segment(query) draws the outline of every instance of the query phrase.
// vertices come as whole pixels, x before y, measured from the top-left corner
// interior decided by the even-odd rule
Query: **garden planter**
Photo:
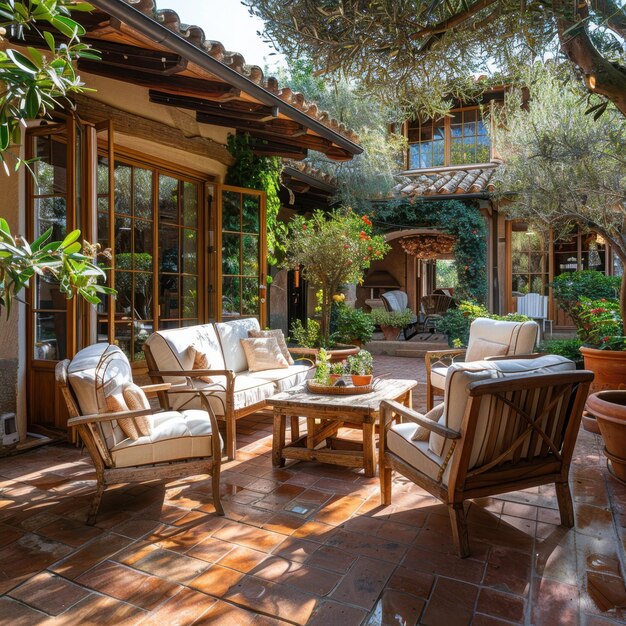
[[[329,362],[331,363],[344,361],[349,356],[356,354],[361,350],[358,346],[345,344],[340,344],[332,348],[328,348],[326,351],[329,356]],[[290,352],[294,358],[308,358],[315,361],[319,350],[318,348],[289,347]]]
[[[626,390],[608,390],[589,395],[586,405],[587,410],[596,417],[600,432],[604,440],[604,452],[607,457],[607,466],[609,470],[617,479],[626,485]]]
[[[352,374],[352,382],[354,386],[364,386],[372,384],[373,376],[371,375],[356,375]]]
[[[397,340],[402,329],[398,327],[389,326],[381,325],[381,330],[384,334],[385,340],[390,341],[395,341]]]
[[[580,350],[584,357],[584,363],[585,369],[593,371],[595,376],[590,389],[591,394],[605,390],[626,389],[626,351],[601,350],[582,346]],[[582,419],[584,429],[599,434],[600,432],[593,413],[588,407]]]

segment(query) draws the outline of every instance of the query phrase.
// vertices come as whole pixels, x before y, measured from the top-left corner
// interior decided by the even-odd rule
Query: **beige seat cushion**
[[[274,383],[241,372],[235,378],[233,399],[235,411],[240,409],[263,402],[276,393],[276,389]],[[209,404],[217,416],[225,415],[226,394],[225,390],[226,378],[221,376],[215,376],[213,384],[209,384],[197,381],[193,384],[194,388],[202,390],[205,394]],[[176,393],[170,396],[170,402],[176,410],[188,409],[199,409],[203,408],[202,402],[197,394]],[[177,386],[176,389],[181,389],[187,386]]]
[[[127,439],[119,443],[111,449],[111,456],[116,467],[128,467],[186,459],[202,457],[210,457],[212,453],[211,446],[212,435],[211,424],[205,411],[195,410],[185,410],[181,412],[169,411],[151,416],[151,434],[134,440]]]
[[[123,391],[123,398],[129,410],[147,410],[152,408],[146,395],[140,387],[133,382],[124,386]],[[132,417],[140,436],[146,436],[150,435],[151,429],[151,424],[148,415]]]
[[[274,329],[272,330],[253,330],[248,332],[249,338],[254,338],[275,337],[278,343],[281,352],[287,361],[289,365],[293,365],[294,361],[290,353],[282,330],[278,329]]]
[[[241,343],[243,347],[248,365],[248,371],[255,372],[273,369],[287,369],[289,365],[281,350],[275,337],[262,337],[260,338],[253,338],[241,339]]]
[[[430,376],[431,384],[438,389],[445,390],[445,383],[448,370],[448,367],[441,366],[432,367]]]
[[[386,435],[386,443],[388,450],[392,452],[421,472],[432,479],[438,481],[442,479],[447,482],[447,474],[449,470],[442,474],[443,459],[432,452],[429,448],[428,442],[424,441],[419,441],[412,440],[419,425],[412,423],[393,424]]]
[[[253,373],[254,378],[274,383],[276,393],[289,389],[300,384],[304,383],[306,379],[313,375],[315,366],[307,364],[295,364],[286,369],[273,369],[256,372]]]

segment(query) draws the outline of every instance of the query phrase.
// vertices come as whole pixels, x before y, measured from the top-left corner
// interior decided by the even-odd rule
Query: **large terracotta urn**
[[[593,371],[595,376],[590,388],[590,394],[602,391],[615,389],[620,390],[626,390],[626,351],[601,350],[582,346],[580,350],[583,355],[585,369]],[[600,435],[599,428],[593,412],[587,408],[583,415],[582,421],[584,429]]]
[[[595,416],[605,445],[604,452],[607,457],[607,466],[609,470],[617,479],[626,485],[626,390],[604,390],[590,395],[586,404],[586,409]]]

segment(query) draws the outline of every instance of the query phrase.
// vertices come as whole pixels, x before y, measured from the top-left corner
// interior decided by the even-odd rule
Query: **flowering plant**
[[[359,216],[350,209],[339,209],[328,214],[318,210],[308,219],[298,215],[290,222],[286,242],[286,266],[295,269],[302,268],[302,276],[311,283],[311,287],[321,290],[320,345],[327,347],[330,342],[330,314],[334,296],[339,294],[343,285],[359,282],[372,260],[381,259],[390,248],[381,235],[372,235],[372,223],[366,215]]]
[[[622,334],[623,328],[619,302],[617,300],[605,299],[594,300],[587,298],[582,298],[572,306],[578,325],[577,333],[579,337],[586,346],[598,349],[615,350],[626,350],[626,338]]]

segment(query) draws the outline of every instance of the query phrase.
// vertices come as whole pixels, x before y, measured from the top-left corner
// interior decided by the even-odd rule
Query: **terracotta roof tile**
[[[408,184],[402,183],[394,188],[395,195],[412,197],[423,196],[450,195],[472,193],[483,193],[493,191],[495,186],[490,182],[496,167],[489,168],[461,169],[449,171],[431,172],[419,175],[412,179]]]
[[[124,0],[129,4],[148,16],[160,22],[167,28],[180,35],[221,63],[235,71],[302,112],[353,142],[358,143],[359,139],[358,135],[334,118],[327,111],[320,111],[315,103],[307,101],[304,95],[300,93],[295,93],[287,86],[281,87],[277,79],[271,76],[265,76],[263,71],[259,66],[246,64],[245,59],[240,53],[228,51],[221,42],[207,39],[203,29],[196,25],[188,25],[181,22],[177,13],[170,9],[157,9],[155,0]]]

